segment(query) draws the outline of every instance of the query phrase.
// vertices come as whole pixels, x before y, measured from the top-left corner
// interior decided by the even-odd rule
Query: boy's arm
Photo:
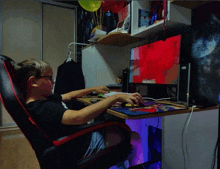
[[[127,94],[117,94],[107,98],[92,105],[86,107],[80,110],[66,110],[63,115],[62,120],[62,124],[69,125],[80,125],[84,124],[93,119],[103,112],[105,110],[118,101],[121,102],[127,102],[131,104],[133,107],[134,103],[138,104],[142,99],[141,95],[139,93],[135,93],[131,95]]]
[[[86,95],[93,92],[100,93],[105,93],[109,91],[109,89],[105,86],[100,86],[98,87],[93,87],[85,89],[78,90],[74,91],[64,94],[60,95],[62,96],[62,101],[68,101],[74,98],[78,98]]]

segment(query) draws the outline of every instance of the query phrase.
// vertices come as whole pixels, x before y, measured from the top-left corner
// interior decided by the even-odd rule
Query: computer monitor
[[[131,49],[130,63],[129,74],[129,83],[153,84],[177,84],[178,82],[178,73],[180,54],[181,35],[175,35],[177,36],[170,37],[165,40],[161,40],[151,43],[136,47]]]
[[[180,52],[182,35],[180,33],[179,35],[171,36],[164,40],[160,40],[140,46],[131,49],[130,61],[129,74],[129,92],[135,92],[134,90],[140,92],[144,96],[150,97],[155,99],[164,98],[170,97],[176,101],[177,97],[178,79],[179,72]],[[145,92],[138,91],[140,90]]]

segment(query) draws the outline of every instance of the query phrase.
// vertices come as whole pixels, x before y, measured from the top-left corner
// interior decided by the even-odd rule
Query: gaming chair
[[[98,169],[96,168],[106,169],[122,161],[126,160],[127,157],[131,150],[130,137],[130,128],[126,124],[119,122],[114,121],[102,122],[95,123],[83,126],[79,128],[79,131],[68,136],[55,140],[53,140],[45,134],[45,133],[38,125],[30,115],[27,110],[25,104],[24,99],[21,94],[18,90],[16,86],[14,74],[14,61],[8,57],[0,55],[0,98],[3,104],[6,109],[30,143],[35,153],[40,165],[41,169]],[[69,146],[74,147],[74,141],[81,136],[111,126],[115,126],[121,129],[123,132],[124,137],[121,142],[116,145],[107,148],[100,151],[80,160],[76,160],[77,154],[74,154],[74,150],[69,150]],[[40,139],[42,141],[35,141]],[[77,144],[75,146],[77,149]]]

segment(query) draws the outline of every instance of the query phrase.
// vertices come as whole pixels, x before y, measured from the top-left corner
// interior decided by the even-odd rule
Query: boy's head
[[[18,85],[20,90],[24,96],[25,98],[30,94],[38,96],[47,96],[51,94],[52,94],[52,87],[54,83],[52,79],[53,73],[51,66],[47,63],[42,61],[40,61],[33,59],[29,59],[31,60],[25,60],[15,65],[15,71],[16,81]]]

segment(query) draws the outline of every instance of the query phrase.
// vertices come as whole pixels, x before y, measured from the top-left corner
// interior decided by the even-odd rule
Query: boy
[[[77,126],[85,124],[99,115],[108,108],[112,105],[117,102],[128,102],[133,106],[134,102],[138,105],[142,99],[140,94],[136,93],[130,95],[128,94],[117,94],[113,96],[107,98],[95,104],[86,107],[80,110],[73,110],[67,109],[62,105],[62,101],[64,102],[76,98],[81,97],[92,92],[101,93],[105,93],[109,91],[108,87],[102,86],[79,90],[60,95],[53,95],[52,90],[54,82],[52,78],[53,76],[53,72],[49,64],[45,62],[32,59],[30,60],[26,60],[22,62],[15,65],[16,79],[20,89],[23,94],[26,100],[27,108],[32,116],[38,124],[51,138],[56,139],[74,133],[74,131],[77,131]],[[90,135],[85,136],[81,138],[78,141],[80,149],[77,153],[79,158],[85,157],[99,150],[112,145],[120,141],[123,136],[121,135],[120,131],[115,128],[112,128],[104,131],[95,132]]]

